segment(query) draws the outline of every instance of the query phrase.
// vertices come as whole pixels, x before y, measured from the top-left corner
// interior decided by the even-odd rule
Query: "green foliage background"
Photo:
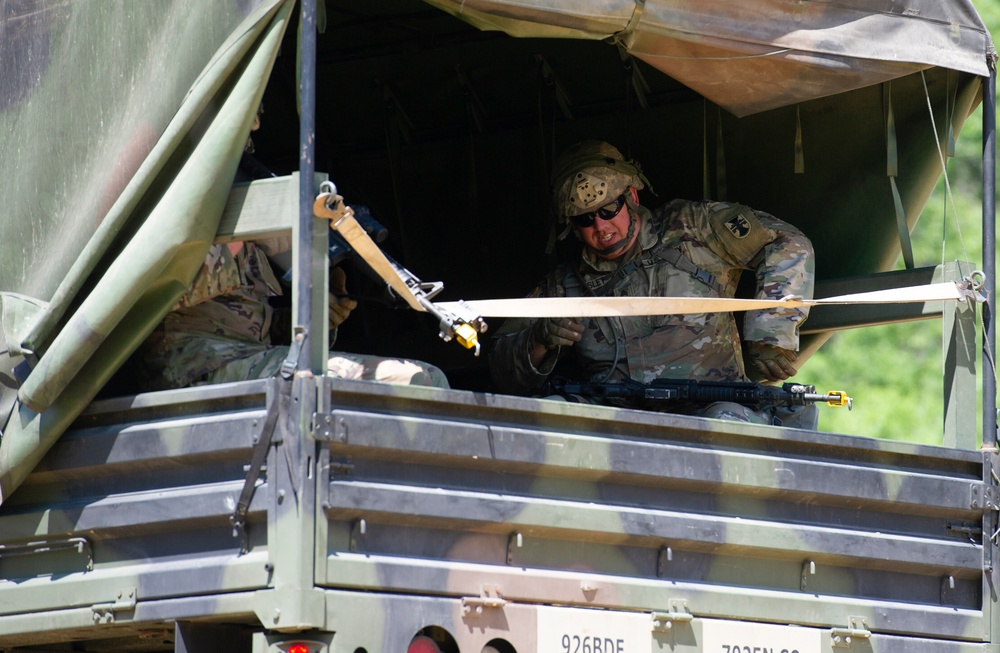
[[[803,367],[797,380],[817,384],[819,390],[838,389],[847,391],[855,400],[853,411],[826,407],[820,407],[819,430],[933,444],[942,444],[943,399],[942,326],[940,319],[849,330],[836,333]],[[968,260],[979,266],[982,260],[981,226],[982,222],[981,204],[982,106],[966,122],[958,138],[955,157],[948,162],[948,177],[954,201],[953,209],[942,178],[912,232],[913,253],[916,267],[933,265],[950,260]],[[995,40],[1000,32],[1000,0],[972,0]],[[978,412],[975,418],[981,442],[981,419]],[[981,378],[983,370],[978,356],[977,375]],[[901,259],[896,267],[904,268]]]

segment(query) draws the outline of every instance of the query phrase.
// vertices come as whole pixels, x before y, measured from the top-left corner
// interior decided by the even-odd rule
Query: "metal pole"
[[[996,218],[995,203],[996,181],[996,144],[995,140],[996,122],[996,74],[995,63],[991,62],[991,69],[984,94],[983,127],[983,165],[982,176],[983,198],[982,204],[983,240],[983,262],[985,278],[985,291],[988,301],[984,306],[983,359],[983,448],[995,448],[997,441],[996,387],[995,372],[995,350],[996,336],[993,313],[996,303]]]
[[[316,43],[316,0],[301,0],[300,34],[300,166],[298,252],[298,264],[295,274],[297,282],[297,307],[295,320],[299,350],[297,370],[311,370],[310,351],[310,329],[312,309],[312,289],[317,281],[313,277],[313,209],[315,165]]]

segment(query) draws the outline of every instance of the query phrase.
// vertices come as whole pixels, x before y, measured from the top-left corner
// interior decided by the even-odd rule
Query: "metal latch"
[[[487,609],[502,608],[506,605],[507,601],[501,597],[499,586],[483,586],[479,597],[462,597],[463,613],[465,617],[477,617],[482,616]]]
[[[366,538],[365,537],[367,533],[367,521],[363,518],[358,518],[352,522],[349,541],[349,550],[352,552],[356,552],[363,547]]]
[[[118,591],[116,600],[112,602],[95,604],[90,607],[93,613],[93,619],[95,624],[106,624],[115,623],[115,612],[132,611],[135,609],[137,601],[137,587],[127,587]]]
[[[870,639],[872,633],[868,629],[867,618],[859,616],[849,616],[849,627],[845,628],[832,628],[830,632],[832,639],[832,646],[835,648],[850,648],[855,639]]]
[[[693,620],[693,616],[688,608],[686,600],[680,599],[669,599],[669,612],[652,612],[652,630],[655,632],[669,632],[673,627],[675,623],[688,623]]]

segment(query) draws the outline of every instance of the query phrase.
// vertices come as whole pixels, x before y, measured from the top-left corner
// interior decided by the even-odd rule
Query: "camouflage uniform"
[[[813,251],[810,242],[799,230],[766,213],[735,204],[674,200],[653,213],[641,206],[635,208],[642,219],[637,248],[620,260],[603,260],[585,247],[578,267],[559,266],[530,295],[534,297],[584,296],[624,265],[637,261],[636,269],[619,279],[610,296],[734,297],[742,270],[753,270],[757,278],[757,298],[780,298],[787,295],[812,296],[814,277]],[[583,339],[572,347],[551,349],[537,369],[529,360],[534,320],[507,321],[494,338],[490,361],[497,390],[517,394],[538,392],[561,356],[573,356],[585,379],[610,383],[628,377],[645,383],[660,378],[730,381],[747,381],[735,317],[730,312],[687,315],[661,315],[637,317],[585,317]],[[770,343],[793,351],[798,349],[798,327],[808,314],[799,308],[746,312],[744,327],[745,339]],[[673,411],[746,421],[769,422],[771,416],[728,403],[709,407],[671,405]],[[683,254],[678,265],[663,259],[670,250]]]
[[[288,346],[271,346],[269,334],[273,312],[267,298],[281,294],[281,289],[266,257],[265,251],[275,252],[283,243],[264,241],[258,244],[245,241],[241,250],[234,256],[226,245],[213,245],[192,285],[139,350],[145,389],[156,390],[269,377],[277,373],[288,352]],[[328,362],[328,373],[338,377],[392,383],[449,387],[445,375],[436,367],[421,362],[331,352]]]

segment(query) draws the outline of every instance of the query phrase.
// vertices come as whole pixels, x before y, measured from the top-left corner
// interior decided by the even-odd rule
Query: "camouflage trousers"
[[[449,388],[449,383],[444,373],[437,367],[420,361],[336,352],[330,352],[327,364],[328,375],[340,378],[403,385],[416,385]],[[200,383],[214,384],[269,377],[277,374],[288,353],[288,347],[269,347],[244,358],[232,361],[206,375]]]
[[[813,404],[802,406],[780,406],[770,410],[753,410],[740,404],[731,402],[715,402],[694,414],[701,416],[733,421],[762,424],[769,424],[811,430],[816,430],[818,426],[818,415],[817,405]]]
[[[773,419],[769,411],[755,410],[734,402],[714,402],[693,413],[698,416],[731,421],[760,424],[773,424]]]

